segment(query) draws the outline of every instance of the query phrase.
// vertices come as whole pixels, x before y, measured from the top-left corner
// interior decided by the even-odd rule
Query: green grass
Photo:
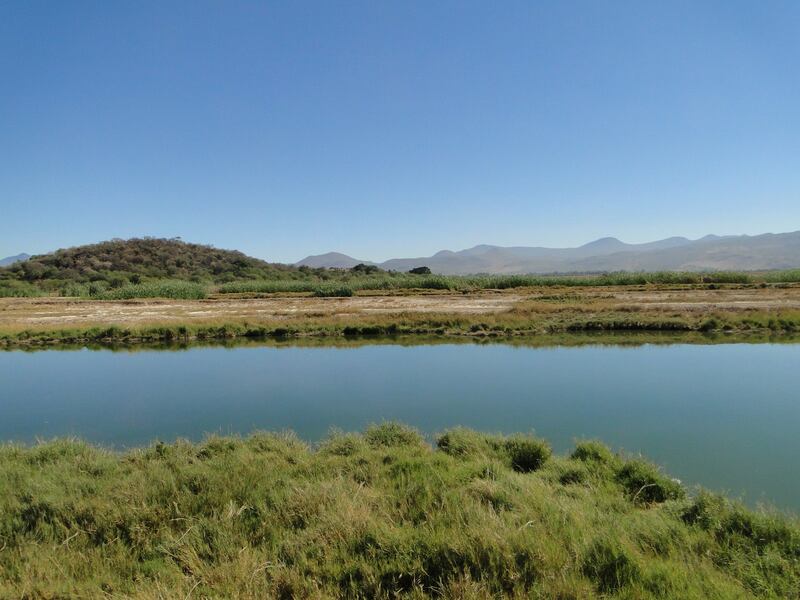
[[[171,280],[163,280],[145,283],[125,285],[119,288],[106,291],[100,295],[101,299],[119,300],[123,299],[146,298],[196,299],[202,299],[207,297],[207,288],[201,284],[183,281]]]
[[[546,443],[530,436],[494,436],[461,429],[443,433],[434,449],[410,427],[392,423],[369,428],[364,434],[334,433],[315,449],[290,434],[257,433],[246,438],[211,437],[200,443],[176,442],[116,454],[70,439],[29,446],[0,445],[0,598],[8,598],[426,598],[798,598],[800,593],[800,524],[789,517],[747,509],[720,496],[705,493],[691,494],[650,464],[620,456],[596,442],[581,442],[570,457],[552,456]]]
[[[9,297],[38,297],[44,295],[42,290],[31,284],[23,281],[9,280],[4,281],[0,280],[0,298]]]
[[[91,298],[98,300],[123,300],[141,298],[196,299],[205,299],[208,294],[208,286],[199,283],[177,280],[155,280],[136,284],[129,283],[112,289],[107,283],[102,281],[83,284],[77,283],[68,283],[60,289],[60,296],[71,297]]]
[[[314,292],[322,285],[342,285],[355,291],[385,291],[414,289],[456,291],[470,291],[486,289],[508,289],[526,287],[551,287],[560,286],[573,287],[639,285],[696,285],[739,284],[748,285],[789,283],[800,282],[800,270],[761,273],[731,272],[696,273],[692,272],[616,273],[591,275],[481,275],[459,276],[433,275],[414,275],[398,273],[380,273],[369,276],[356,275],[346,271],[331,271],[326,274],[326,279],[312,278],[307,280],[237,281],[224,284],[218,288],[218,292],[224,294],[238,293],[264,294],[283,292],[295,293]]]
[[[319,296],[351,295],[356,292],[414,290],[433,290],[459,292],[494,289],[498,290],[529,287],[567,287],[649,285],[778,285],[790,284],[800,282],[800,270],[780,271],[760,273],[732,272],[699,273],[689,272],[617,273],[590,275],[471,275],[467,276],[415,275],[404,273],[384,272],[368,275],[342,270],[310,270],[306,271],[275,271],[273,278],[239,279],[225,283],[214,283],[210,280],[190,281],[177,279],[147,278],[137,283],[130,283],[127,277],[106,274],[104,279],[88,281],[45,279],[31,283],[21,280],[0,278],[0,296],[35,296],[53,294],[64,296],[103,299],[122,299],[158,297],[184,299],[204,298],[210,293],[231,294],[274,294],[278,293],[301,294],[309,293]]]
[[[266,322],[250,323],[246,321],[148,324],[136,325],[64,326],[53,329],[36,328],[0,330],[0,347],[31,347],[64,344],[102,343],[106,344],[245,339],[274,339],[278,340],[315,338],[326,340],[367,336],[439,336],[443,338],[501,339],[508,342],[533,336],[541,336],[542,340],[553,340],[560,334],[595,334],[601,336],[647,334],[674,334],[676,341],[723,335],[728,340],[767,336],[773,342],[795,340],[800,328],[800,311],[727,313],[720,311],[711,316],[688,313],[681,316],[619,312],[598,315],[578,313],[530,314],[523,311],[486,315],[409,314],[399,315],[366,315],[343,319],[335,317],[303,317]]]

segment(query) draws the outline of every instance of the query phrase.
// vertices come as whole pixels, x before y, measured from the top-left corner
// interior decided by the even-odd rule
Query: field
[[[532,287],[464,292],[425,290],[364,291],[348,297],[319,297],[309,293],[237,294],[216,294],[204,299],[160,299],[98,300],[53,297],[0,299],[0,343],[7,345],[100,341],[145,341],[251,337],[333,336],[373,334],[426,334],[470,336],[500,336],[535,335],[583,331],[792,332],[800,331],[800,285],[706,284]]]

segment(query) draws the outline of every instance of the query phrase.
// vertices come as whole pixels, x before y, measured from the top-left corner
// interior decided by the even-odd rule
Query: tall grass
[[[207,289],[205,285],[198,283],[176,280],[158,280],[136,284],[127,284],[117,288],[110,288],[106,282],[102,281],[85,284],[70,283],[61,288],[60,292],[61,296],[92,298],[102,300],[120,300],[142,298],[195,299],[202,299],[207,297]]]
[[[0,281],[0,298],[19,297],[35,297],[42,296],[43,292],[36,287],[26,282],[11,280],[7,280],[3,281]]]
[[[106,291],[102,294],[101,298],[115,300],[141,298],[159,298],[186,299],[202,299],[207,297],[207,291],[204,285],[197,283],[174,280],[163,280],[159,281],[137,284],[129,284],[116,289]]]
[[[126,597],[137,598],[491,598],[797,598],[800,587],[800,524],[790,518],[746,509],[719,496],[705,493],[686,498],[684,489],[653,466],[621,457],[596,442],[580,444],[572,457],[551,456],[548,444],[529,436],[492,436],[461,429],[442,434],[435,450],[415,430],[392,422],[357,433],[334,433],[315,450],[291,434],[258,433],[246,438],[212,437],[198,444],[175,442],[117,454],[69,439],[29,446],[0,445],[0,598]]]
[[[305,281],[292,280],[231,282],[220,286],[219,292],[224,294],[239,293],[314,292],[322,286],[341,285],[356,291],[365,291],[426,289],[456,291],[558,286],[575,287],[600,286],[647,285],[653,284],[669,285],[788,283],[800,281],[800,270],[763,273],[729,272],[697,273],[693,272],[626,272],[592,275],[470,275],[466,276],[444,275],[421,275],[382,273],[370,276],[353,276],[343,273],[328,281],[311,280]]]
[[[641,285],[707,285],[712,284],[774,285],[800,283],[800,270],[757,272],[724,272],[702,273],[690,272],[614,273],[591,275],[418,275],[403,273],[384,272],[371,275],[363,275],[345,271],[330,271],[321,276],[312,273],[304,275],[304,279],[291,278],[281,279],[239,280],[222,284],[216,289],[209,283],[200,283],[178,280],[152,280],[139,283],[127,283],[118,288],[104,279],[87,283],[48,281],[47,288],[16,280],[0,280],[0,297],[42,296],[52,292],[62,296],[104,299],[162,298],[193,299],[205,298],[210,291],[228,294],[312,293],[318,296],[347,295],[361,291],[430,290],[465,292],[480,290],[499,290],[529,287],[573,287]]]

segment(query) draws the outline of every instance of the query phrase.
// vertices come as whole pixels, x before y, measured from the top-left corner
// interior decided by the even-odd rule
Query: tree
[[[421,267],[416,267],[409,270],[408,273],[412,274],[421,275],[430,275],[431,271],[429,267],[425,266],[419,266]]]

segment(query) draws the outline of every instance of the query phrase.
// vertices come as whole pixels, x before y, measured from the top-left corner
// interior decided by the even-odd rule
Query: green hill
[[[50,254],[33,256],[28,260],[0,269],[0,281],[5,287],[22,289],[31,285],[44,292],[60,290],[71,284],[93,284],[111,289],[158,280],[176,280],[198,283],[223,283],[233,281],[307,278],[314,270],[267,262],[248,256],[240,252],[215,248],[211,246],[189,243],[176,239],[137,238],[126,240],[114,240],[59,250]]]

